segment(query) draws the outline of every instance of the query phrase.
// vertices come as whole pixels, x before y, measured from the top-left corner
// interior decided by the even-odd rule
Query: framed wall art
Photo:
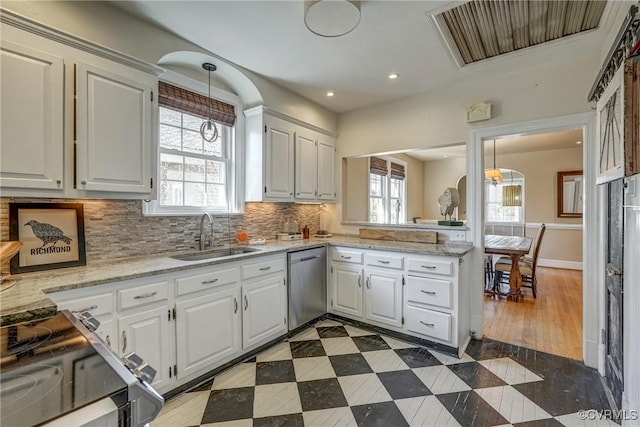
[[[84,230],[83,205],[74,203],[9,203],[10,239],[22,241],[23,245],[19,252],[11,260],[11,273],[20,273],[68,267],[86,265]]]
[[[597,184],[603,184],[624,177],[624,66],[621,66],[612,79],[597,103],[597,131],[599,143],[597,175]]]

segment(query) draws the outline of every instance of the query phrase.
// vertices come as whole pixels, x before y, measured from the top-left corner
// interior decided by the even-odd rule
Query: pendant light
[[[511,184],[509,185],[503,186],[502,203],[503,206],[522,206],[522,185],[513,185],[513,171],[511,171]]]
[[[218,136],[218,130],[216,125],[211,116],[211,72],[216,70],[217,68],[214,64],[208,63],[203,63],[202,68],[208,72],[208,119],[203,122],[200,128],[200,133],[202,137],[205,141],[210,142],[214,141]]]
[[[503,178],[502,174],[500,170],[496,168],[496,142],[494,139],[493,144],[493,170],[485,170],[485,178],[492,181],[491,182],[494,186],[502,182]]]

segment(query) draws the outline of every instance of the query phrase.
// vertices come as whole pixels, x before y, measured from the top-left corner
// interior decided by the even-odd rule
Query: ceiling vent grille
[[[607,1],[530,0],[475,0],[444,12],[437,17],[445,22],[464,63],[468,64],[592,29],[597,28],[606,6]]]

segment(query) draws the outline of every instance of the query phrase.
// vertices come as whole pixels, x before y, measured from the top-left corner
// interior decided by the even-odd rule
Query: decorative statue
[[[459,193],[457,189],[452,187],[447,187],[443,194],[439,196],[438,203],[440,210],[441,215],[443,215],[445,219],[444,221],[438,221],[438,225],[463,225],[462,221],[458,221],[452,220],[452,216],[454,209],[458,206],[460,201],[460,197]],[[447,215],[449,216],[449,220],[447,220]]]

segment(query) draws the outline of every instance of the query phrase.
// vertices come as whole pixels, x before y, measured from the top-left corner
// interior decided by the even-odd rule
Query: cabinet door
[[[237,287],[176,303],[177,374],[179,379],[197,372],[214,368],[217,362],[230,358],[240,350],[240,288]]]
[[[335,181],[335,145],[334,141],[326,137],[318,139],[317,155],[318,161],[318,174],[317,183],[318,199],[321,200],[330,201],[335,200],[336,196]]]
[[[293,132],[289,129],[283,126],[267,123],[266,128],[265,155],[265,197],[271,199],[284,200],[288,201],[293,200],[294,186],[294,149]]]
[[[370,320],[398,327],[402,327],[402,303],[403,277],[401,273],[391,272],[380,270],[368,269],[366,272],[365,287],[366,301],[365,317]]]
[[[282,275],[262,280],[242,286],[243,322],[243,349],[248,348],[276,337],[286,331],[286,288]]]
[[[3,40],[0,49],[0,91],[2,95],[0,99],[0,150],[2,154],[0,158],[0,186],[4,188],[43,189],[63,190],[63,111],[64,71],[63,59]]]
[[[335,263],[332,268],[332,302],[334,311],[352,316],[362,317],[362,272],[361,268],[355,268],[349,265],[342,265]]]
[[[145,80],[134,80],[123,75],[139,76],[136,71],[122,65],[121,75],[79,62],[76,69],[77,89],[77,171],[76,186],[81,190],[148,194],[152,193],[152,173],[155,144],[154,139],[155,132],[152,123],[155,116],[152,98],[152,92],[157,84],[155,78],[150,76]]]
[[[295,140],[295,198],[301,200],[315,200],[317,192],[317,145],[315,139],[310,135],[306,135],[296,131]]]
[[[118,318],[118,329],[119,343],[117,351],[121,357],[131,352],[135,352],[139,356],[158,372],[152,384],[156,389],[160,389],[168,384],[170,367],[172,364],[170,360],[168,306],[164,305],[158,308],[147,310]]]

